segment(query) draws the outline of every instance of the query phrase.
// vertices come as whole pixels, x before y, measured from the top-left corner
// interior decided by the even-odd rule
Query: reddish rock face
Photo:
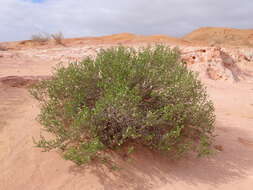
[[[194,47],[187,47],[182,49],[182,60],[186,62],[189,68],[199,73],[201,78],[206,76],[210,79],[215,80],[224,80],[237,81],[246,79],[251,74],[242,70],[239,65],[245,64],[245,62],[253,62],[253,49],[244,49],[228,48],[224,49],[213,47],[207,47],[202,49]]]

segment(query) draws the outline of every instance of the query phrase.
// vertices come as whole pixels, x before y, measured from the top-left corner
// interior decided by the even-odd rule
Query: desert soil
[[[201,65],[206,61],[201,59],[199,63],[194,63],[186,56],[185,60],[190,62],[189,65],[197,65],[200,78],[207,87],[207,91],[214,103],[216,111],[216,136],[214,144],[217,150],[216,154],[207,158],[188,157],[178,161],[171,161],[165,157],[146,150],[137,150],[131,157],[131,163],[118,158],[120,169],[114,170],[97,163],[93,163],[89,165],[78,167],[73,163],[62,159],[57,151],[43,152],[39,149],[34,147],[33,138],[39,137],[41,130],[41,126],[35,119],[39,112],[38,102],[29,94],[27,85],[35,80],[52,75],[52,67],[61,61],[65,64],[69,61],[78,60],[87,55],[94,56],[96,51],[102,47],[108,47],[111,43],[96,43],[87,45],[79,43],[65,47],[57,46],[52,47],[47,46],[32,48],[14,49],[0,52],[0,172],[0,190],[7,190],[93,190],[118,190],[122,189],[145,190],[215,190],[251,190],[253,186],[253,82],[251,74],[253,70],[253,62],[249,60],[239,64],[241,69],[238,74],[248,73],[238,81],[232,75],[228,75],[225,67],[220,71],[221,65],[214,69],[220,77],[213,77],[205,73],[207,68]],[[194,46],[192,55],[201,57]],[[188,49],[187,44],[182,43],[180,47]],[[7,76],[21,76],[15,78]],[[211,51],[217,51],[209,47]],[[246,52],[252,52],[251,48]],[[231,50],[226,52],[235,52]],[[23,78],[23,82],[19,82]]]

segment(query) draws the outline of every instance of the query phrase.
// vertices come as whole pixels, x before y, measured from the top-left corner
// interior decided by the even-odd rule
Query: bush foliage
[[[59,148],[63,150],[64,157],[80,164],[96,158],[103,149],[113,149],[132,142],[141,144],[150,148],[168,152],[178,155],[191,151],[197,152],[199,156],[209,153],[213,135],[214,111],[213,103],[209,100],[205,89],[194,73],[188,70],[180,60],[180,54],[178,50],[158,45],[152,48],[144,48],[138,51],[129,48],[119,47],[100,51],[95,59],[85,58],[82,62],[72,63],[67,67],[58,66],[52,80],[43,81],[35,85],[31,90],[32,95],[41,102],[41,112],[38,118],[46,131],[53,134],[54,139],[48,139],[43,136],[36,142],[38,146],[48,150]]]

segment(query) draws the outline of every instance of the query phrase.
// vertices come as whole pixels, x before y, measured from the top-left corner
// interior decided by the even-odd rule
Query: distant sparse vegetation
[[[8,50],[4,45],[0,44],[0,51],[7,51]]]
[[[59,33],[51,34],[51,36],[57,45],[58,44],[63,44],[63,41],[64,37],[62,33],[63,32],[57,32]]]
[[[34,42],[40,43],[44,43],[50,40],[50,35],[46,33],[38,33],[40,34],[35,34],[31,36],[31,40]]]
[[[64,37],[62,33],[63,32],[59,32],[57,33],[51,34],[51,35],[47,33],[41,33],[32,35],[31,38],[32,41],[35,42],[42,44],[49,41],[49,40],[53,39],[56,44],[61,44],[62,46]]]
[[[119,148],[132,142],[138,143],[160,151],[168,152],[172,155],[180,156],[190,151],[197,152],[198,156],[210,154],[215,119],[213,103],[208,99],[205,89],[193,72],[188,70],[184,64],[180,62],[180,52],[163,46],[157,46],[153,48],[147,48],[140,51],[123,47],[119,47],[100,51],[95,60],[87,58],[78,63],[72,63],[67,67],[58,66],[52,80],[43,81],[37,84],[31,89],[31,93],[41,104],[41,111],[38,119],[45,130],[53,135],[55,139],[46,139],[43,135],[36,144],[45,150],[49,150],[57,148],[62,150],[65,159],[71,160],[78,164],[82,164],[99,157],[102,150]],[[134,147],[128,147],[128,152],[134,151]]]

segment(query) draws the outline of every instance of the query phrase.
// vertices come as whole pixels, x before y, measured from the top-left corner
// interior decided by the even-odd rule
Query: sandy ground
[[[253,185],[253,83],[249,81],[232,82],[205,80],[208,92],[215,105],[217,118],[216,123],[216,136],[215,145],[222,146],[222,150],[208,158],[194,158],[190,157],[177,161],[169,161],[166,157],[155,154],[147,150],[137,150],[132,156],[132,162],[127,162],[119,159],[119,165],[120,169],[116,171],[95,163],[88,166],[77,167],[72,162],[62,159],[57,152],[41,152],[41,150],[34,147],[32,137],[38,137],[42,128],[35,120],[36,116],[39,112],[38,103],[29,94],[27,88],[12,87],[4,84],[0,84],[0,177],[0,190],[109,190],[113,189],[156,190],[218,190],[251,190]],[[9,55],[6,51],[0,59],[0,77],[15,75],[21,76],[28,75],[32,76],[43,75],[50,75],[52,71],[52,67],[59,61],[52,59],[46,59],[34,56],[29,56],[31,50],[26,52],[12,51]],[[36,50],[42,55],[44,50]]]

